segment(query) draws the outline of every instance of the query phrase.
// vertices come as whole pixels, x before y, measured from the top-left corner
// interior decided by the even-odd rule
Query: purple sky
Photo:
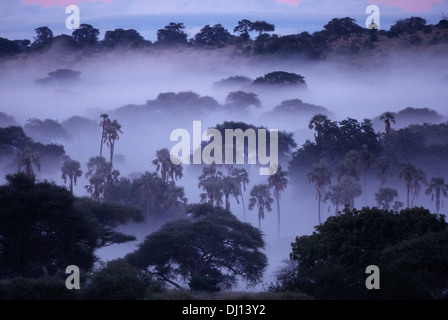
[[[156,30],[171,22],[184,22],[188,33],[192,35],[206,24],[221,23],[230,30],[242,19],[263,19],[275,24],[277,34],[288,34],[306,31],[312,32],[319,30],[332,18],[349,16],[355,18],[359,24],[363,25],[366,18],[365,9],[370,3],[380,6],[382,29],[388,29],[396,20],[412,16],[421,16],[431,23],[438,23],[443,12],[448,13],[448,0],[284,0],[9,0],[0,2],[0,36],[14,39],[33,38],[35,28],[45,25],[50,27],[55,34],[72,33],[65,28],[66,13],[64,8],[70,4],[78,4],[81,14],[81,23],[89,23],[100,29],[101,33],[116,28],[135,28],[147,39],[154,41]]]

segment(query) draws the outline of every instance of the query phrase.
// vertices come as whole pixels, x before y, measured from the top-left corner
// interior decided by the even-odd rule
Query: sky
[[[193,37],[204,25],[220,23],[231,31],[240,19],[265,20],[276,25],[275,33],[280,35],[297,33],[305,31],[312,32],[320,30],[332,18],[349,16],[356,19],[359,25],[363,25],[367,16],[365,12],[367,6],[373,3],[380,7],[382,29],[388,29],[396,20],[412,16],[421,16],[431,23],[438,23],[443,13],[448,13],[448,0],[283,0],[7,0],[0,0],[0,37],[12,39],[34,39],[34,29],[40,26],[49,26],[55,34],[71,34],[71,30],[66,29],[65,22],[68,16],[65,12],[66,6],[75,4],[80,7],[81,23],[89,23],[101,31],[100,39],[106,31],[120,28],[137,30],[148,40],[156,41],[156,31],[171,22],[184,22],[188,34]]]

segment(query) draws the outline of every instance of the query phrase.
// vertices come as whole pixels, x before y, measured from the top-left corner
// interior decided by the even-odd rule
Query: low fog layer
[[[313,114],[299,114],[279,119],[268,114],[286,100],[299,99],[304,103],[327,109],[330,120],[342,120],[350,116],[361,121],[366,118],[375,119],[385,111],[398,112],[406,108],[428,108],[436,111],[443,117],[447,117],[448,85],[447,59],[442,55],[426,56],[412,52],[364,56],[348,56],[315,62],[294,59],[262,60],[231,57],[230,52],[186,49],[180,51],[162,51],[155,53],[132,53],[128,51],[86,55],[71,53],[45,53],[28,57],[24,56],[0,63],[0,94],[2,98],[0,111],[13,116],[22,127],[29,118],[54,119],[61,123],[73,116],[82,116],[96,122],[97,132],[74,135],[70,141],[62,141],[67,155],[80,162],[85,174],[88,158],[98,155],[100,143],[100,114],[107,113],[122,124],[123,133],[115,147],[115,167],[124,176],[156,170],[152,162],[158,149],[174,147],[175,142],[170,142],[170,131],[182,127],[192,133],[192,120],[202,120],[202,131],[227,120],[242,121],[254,125],[293,132],[298,148],[308,139],[313,139],[314,132],[307,127]],[[310,234],[317,223],[317,205],[314,186],[304,182],[303,186],[290,184],[281,197],[281,236],[277,240],[277,216],[275,204],[260,225],[266,237],[270,266],[266,273],[265,282],[274,281],[273,273],[290,252],[290,244],[297,235]],[[185,115],[151,118],[143,118],[118,112],[119,108],[129,105],[140,106],[157,99],[159,93],[192,91],[203,97],[210,96],[223,106],[229,92],[239,90],[257,93],[262,108],[251,107],[248,112],[219,110],[198,115]],[[270,72],[280,70],[299,74],[305,77],[307,88],[290,90],[257,90],[251,87],[231,88],[213,86],[216,81],[239,75],[254,79]],[[189,203],[200,202],[198,183],[200,169],[184,165],[184,176],[177,184],[184,187]],[[70,69],[80,72],[79,81],[71,83],[40,83],[35,81],[58,69]],[[362,196],[356,199],[355,207],[375,206],[374,191],[378,189],[378,183],[373,173],[369,180],[367,204]],[[131,251],[139,241],[117,247],[110,247],[100,252],[106,260],[121,256]],[[266,177],[259,177],[257,167],[250,170],[250,185],[245,193],[246,205],[250,189],[253,185],[266,182]],[[405,194],[404,183],[395,178],[390,186],[399,190],[399,200],[404,201]],[[49,179],[62,184],[58,167],[52,175],[37,174],[38,179]],[[86,178],[82,176],[74,190],[75,195],[85,195]],[[243,207],[232,199],[231,211],[243,221]],[[257,211],[246,211],[246,220],[258,227]],[[418,203],[432,208],[433,204],[423,195]],[[374,124],[376,131],[384,131],[384,123],[377,120]],[[324,204],[323,220],[334,213]],[[141,227],[137,238],[143,239],[145,232]],[[0,179],[4,183],[4,171]]]

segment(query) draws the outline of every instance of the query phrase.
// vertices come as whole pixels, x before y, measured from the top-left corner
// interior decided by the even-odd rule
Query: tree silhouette
[[[106,128],[109,126],[111,121],[110,120],[108,116],[108,114],[101,114],[101,116],[100,116],[102,119],[100,123],[100,127],[102,128],[101,142],[100,149],[100,155],[98,156],[102,157],[102,153],[103,145],[107,140],[106,132]]]
[[[18,173],[22,172],[28,175],[29,176],[35,176],[35,175],[33,168],[33,164],[37,168],[40,173],[41,165],[39,156],[37,152],[32,152],[30,148],[29,147],[25,147],[24,149],[19,152],[18,157],[19,155],[18,168]]]
[[[275,26],[272,24],[268,23],[265,21],[256,21],[251,23],[249,31],[255,31],[259,32],[259,36],[261,36],[263,32],[270,32],[275,31]]]
[[[240,33],[240,37],[243,41],[247,41],[250,40],[250,36],[249,32],[251,31],[252,25],[253,24],[250,20],[244,19],[240,21],[239,21],[237,26],[234,28],[234,32],[236,32]]]
[[[173,182],[183,177],[183,168],[181,164],[174,164],[172,161],[172,156],[167,148],[163,148],[156,152],[156,158],[152,162],[156,167],[156,171],[159,172],[162,178],[167,183],[169,179]]]
[[[249,210],[253,210],[256,205],[258,209],[259,229],[261,229],[261,220],[265,218],[265,210],[271,212],[272,210],[271,205],[273,202],[270,192],[269,186],[264,184],[260,185],[255,185],[252,189],[250,193],[251,198],[249,200]]]
[[[385,130],[386,134],[390,134],[391,132],[391,123],[396,124],[395,117],[391,112],[386,112],[381,115],[380,120],[384,120],[385,124]]]
[[[445,181],[443,177],[439,177],[435,178],[432,178],[430,182],[426,191],[427,195],[431,194],[431,201],[435,201],[436,208],[436,212],[438,215],[441,204],[443,208],[443,201],[442,196],[446,198],[447,196],[448,198],[448,184],[445,184]]]
[[[269,176],[268,180],[268,184],[269,188],[272,188],[274,192],[274,197],[277,204],[278,222],[278,239],[280,235],[280,192],[284,191],[285,190],[287,186],[288,180],[287,175],[289,174],[285,171],[282,171],[282,169],[280,165],[279,165],[275,174]]]
[[[318,203],[318,218],[319,226],[321,223],[321,204],[322,200],[326,193],[327,186],[331,184],[331,170],[326,161],[321,159],[319,163],[313,165],[312,171],[307,173],[307,183],[314,183],[316,190],[316,195]]]
[[[203,189],[206,193],[201,194],[201,202],[207,202],[207,198],[209,204],[219,206],[222,204],[223,189],[222,188],[222,172],[216,170],[216,165],[212,165],[203,167],[203,173],[199,177],[199,182],[198,187]]]
[[[362,149],[359,153],[360,161],[361,161],[361,165],[363,169],[364,181],[364,186],[365,206],[367,206],[367,173],[372,163],[374,158],[373,153],[372,153],[368,151],[368,147],[365,143],[362,147]]]
[[[246,215],[245,204],[244,200],[243,191],[245,192],[246,190],[246,184],[249,184],[250,182],[247,171],[245,169],[235,168],[232,171],[231,175],[234,177],[235,181],[238,185],[240,190],[240,192],[243,208],[244,221],[246,221]]]
[[[407,198],[406,204],[408,209],[410,205],[410,194],[413,194],[413,199],[418,196],[420,189],[420,183],[426,184],[426,180],[424,172],[420,169],[417,169],[412,163],[408,162],[409,163],[401,163],[401,171],[399,175],[399,178],[404,180],[406,184]]]
[[[394,198],[398,197],[398,193],[395,189],[389,188],[380,188],[378,192],[376,193],[375,194],[375,198],[377,202],[378,207],[381,209],[389,210],[391,206],[391,204],[394,199]]]
[[[61,168],[62,174],[62,178],[64,181],[64,183],[67,183],[67,178],[70,182],[69,189],[72,194],[73,194],[73,185],[76,185],[77,181],[77,178],[82,176],[82,171],[80,168],[80,163],[77,161],[69,159],[67,159],[63,164]]]
[[[391,167],[392,160],[387,156],[381,156],[376,159],[376,160],[375,164],[378,169],[378,172],[377,177],[380,181],[380,187],[382,187],[387,181],[387,177],[390,171]]]
[[[225,197],[225,208],[230,211],[230,195],[234,196],[239,205],[239,201],[238,197],[240,194],[240,190],[239,186],[234,177],[230,176],[224,176],[222,179],[222,192]]]
[[[123,133],[121,129],[121,124],[119,124],[117,120],[113,120],[105,129],[106,144],[110,149],[110,160],[111,166],[113,163],[113,159],[115,144],[116,141],[119,140],[119,133]]]

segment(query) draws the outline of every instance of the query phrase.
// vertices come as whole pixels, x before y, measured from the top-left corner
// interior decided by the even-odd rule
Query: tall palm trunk
[[[276,187],[274,192],[277,204],[278,220],[278,238],[279,240],[280,232],[280,209],[279,194],[278,187],[277,189]]]
[[[243,194],[241,184],[240,187],[240,191],[243,207],[243,212],[244,218],[244,222],[246,222],[246,217],[245,204]]]
[[[74,179],[73,174],[70,178],[70,191],[73,195],[73,181]]]
[[[410,191],[410,187],[411,186],[407,185],[407,208],[409,208],[409,199]]]
[[[367,187],[366,180],[367,176],[367,172],[365,169],[364,174],[364,191],[365,203],[366,208],[367,206]]]
[[[320,193],[319,192],[318,199],[318,220],[320,226],[321,223],[321,199],[322,197]]]

